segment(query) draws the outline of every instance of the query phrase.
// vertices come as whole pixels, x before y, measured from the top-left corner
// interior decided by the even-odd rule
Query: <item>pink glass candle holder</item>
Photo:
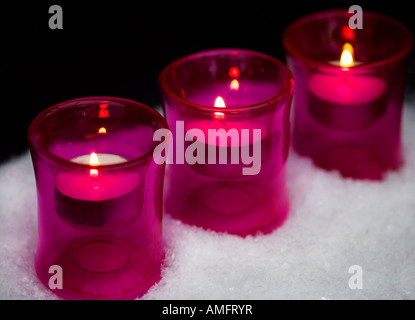
[[[72,100],[58,104],[40,113],[31,124],[28,135],[36,180],[38,199],[39,230],[38,245],[35,261],[35,269],[40,280],[57,295],[70,299],[130,299],[142,296],[160,277],[160,269],[164,254],[161,226],[162,214],[162,192],[165,165],[157,165],[154,160],[160,155],[154,152],[156,144],[153,140],[153,132],[160,128],[168,128],[164,118],[151,108],[129,100],[107,97],[93,97]],[[54,266],[60,266],[62,273],[62,288],[49,286],[53,272],[49,269]]]
[[[259,232],[268,233],[284,221],[288,210],[288,203],[285,192],[285,167],[288,151],[290,135],[289,116],[293,85],[291,73],[281,62],[267,55],[249,50],[229,49],[207,51],[187,56],[172,63],[163,70],[159,78],[165,116],[175,139],[170,147],[171,164],[167,166],[165,203],[167,211],[174,217],[186,223],[212,230],[245,236]]]
[[[317,166],[327,169],[337,169],[343,176],[361,179],[382,179],[386,171],[399,168],[402,163],[401,142],[401,118],[406,76],[410,52],[412,45],[412,34],[399,22],[380,14],[364,11],[363,18],[363,29],[351,29],[348,24],[351,15],[345,10],[331,10],[308,15],[294,22],[286,29],[283,38],[288,65],[293,72],[296,85],[294,93],[294,125],[293,140],[294,148],[301,154],[311,157]]]

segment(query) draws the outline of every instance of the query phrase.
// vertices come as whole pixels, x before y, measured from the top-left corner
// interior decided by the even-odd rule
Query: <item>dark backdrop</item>
[[[384,13],[402,22],[414,33],[415,19],[409,1],[378,2],[374,1],[334,1],[330,3],[319,1],[302,2],[293,0],[265,1],[194,1],[190,2],[176,1],[110,1],[74,3],[74,1],[42,1],[24,3],[17,1],[0,5],[1,23],[1,88],[0,162],[27,149],[26,135],[29,124],[39,112],[52,105],[69,99],[95,95],[116,96],[136,100],[151,106],[160,105],[157,78],[162,68],[173,60],[185,55],[207,49],[223,47],[248,48],[270,54],[284,61],[281,38],[284,28],[292,21],[306,14],[324,9],[337,8],[347,8],[356,3],[364,9]],[[51,30],[48,26],[49,15],[48,10],[53,3],[63,7],[63,30]],[[415,87],[412,62],[408,82],[409,87]]]

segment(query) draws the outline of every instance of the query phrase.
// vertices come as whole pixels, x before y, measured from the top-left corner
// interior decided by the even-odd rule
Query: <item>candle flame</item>
[[[215,99],[214,106],[214,107],[219,108],[226,108],[225,102],[224,101],[222,97],[220,96],[219,96]]]
[[[351,44],[349,43],[345,43],[343,47],[343,48],[340,60],[340,66],[343,67],[352,67],[354,64],[354,60],[353,58],[354,54],[354,50]]]
[[[96,166],[100,164],[98,158],[97,154],[94,152],[92,152],[90,156],[90,161],[89,161],[91,166]]]
[[[98,166],[99,164],[99,162],[98,157],[96,153],[92,152],[90,156],[90,161],[89,161],[91,166]],[[98,175],[98,170],[96,169],[90,169],[90,176],[96,178]]]
[[[219,108],[226,108],[225,102],[224,101],[222,97],[218,96],[215,100],[214,105],[214,107]],[[225,114],[221,112],[214,112],[214,116],[215,120],[223,120],[225,118]]]
[[[238,91],[239,89],[239,83],[237,79],[235,79],[231,81],[230,86],[230,90],[233,90]]]
[[[98,132],[100,134],[106,134],[107,132],[105,127],[101,127]]]

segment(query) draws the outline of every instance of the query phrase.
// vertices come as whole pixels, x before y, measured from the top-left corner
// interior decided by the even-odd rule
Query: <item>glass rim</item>
[[[220,54],[234,55],[236,53],[241,53],[247,55],[253,55],[270,61],[277,65],[287,73],[288,79],[281,90],[279,90],[278,94],[266,100],[253,104],[229,108],[223,108],[219,111],[226,114],[244,111],[252,111],[264,107],[272,102],[276,102],[286,95],[288,92],[292,91],[294,84],[293,76],[291,70],[282,62],[273,56],[260,52],[254,50],[237,48],[222,48],[218,49],[212,49],[201,51],[187,55],[175,60],[162,69],[158,79],[161,90],[165,92],[174,99],[185,105],[187,105],[196,109],[211,112],[218,112],[218,107],[204,105],[192,102],[181,97],[173,93],[169,88],[165,75],[171,69],[187,61],[193,60],[205,56],[214,56]]]
[[[163,116],[153,108],[139,102],[132,100],[123,98],[108,96],[93,96],[89,97],[76,98],[57,103],[39,113],[32,121],[29,127],[27,135],[29,144],[29,147],[38,152],[50,161],[63,167],[71,167],[75,169],[81,169],[83,170],[92,168],[89,164],[78,163],[59,156],[50,151],[32,138],[36,125],[40,124],[43,119],[52,111],[57,108],[72,102],[95,100],[101,100],[119,102],[117,103],[127,102],[134,105],[139,106],[149,112],[153,118],[162,124],[162,128],[169,129],[167,122]],[[113,170],[124,169],[138,164],[146,159],[153,154],[156,146],[153,146],[150,150],[141,156],[131,159],[127,159],[127,161],[118,163],[100,165],[96,168],[107,170]]]
[[[313,21],[318,19],[325,18],[347,14],[349,14],[348,10],[339,8],[340,9],[332,9],[315,12],[301,17],[290,23],[285,29],[283,33],[283,45],[287,53],[306,63],[318,66],[331,68],[332,69],[338,69],[338,67],[333,65],[328,62],[322,62],[308,58],[296,50],[291,46],[288,34],[292,29],[307,22]],[[372,62],[362,63],[351,68],[354,70],[359,70],[385,65],[394,61],[398,60],[407,55],[409,55],[413,45],[413,36],[410,30],[402,23],[395,19],[384,14],[368,10],[364,10],[363,14],[388,22],[397,26],[405,34],[409,41],[405,43],[399,52],[387,58]]]

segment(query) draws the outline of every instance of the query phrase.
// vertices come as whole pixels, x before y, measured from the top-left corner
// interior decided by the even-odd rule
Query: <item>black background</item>
[[[145,1],[109,1],[105,2],[43,1],[19,2],[0,4],[1,24],[1,86],[2,90],[0,110],[0,162],[27,149],[27,130],[30,123],[37,114],[48,107],[65,100],[88,96],[115,96],[136,100],[153,107],[160,103],[157,79],[160,72],[167,64],[182,56],[207,49],[225,47],[253,49],[272,55],[283,61],[284,57],[281,39],[285,27],[294,20],[308,13],[334,8],[348,8],[354,4],[362,5],[363,10],[375,11],[386,14],[400,21],[415,33],[415,19],[410,1],[361,1],[357,2],[337,1],[332,2],[283,0],[265,1]],[[63,30],[49,30],[49,7],[56,4],[63,8]],[[408,80],[408,89],[415,88],[414,63],[412,58]]]

